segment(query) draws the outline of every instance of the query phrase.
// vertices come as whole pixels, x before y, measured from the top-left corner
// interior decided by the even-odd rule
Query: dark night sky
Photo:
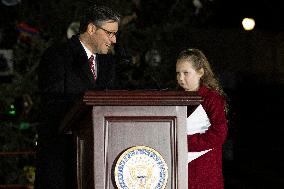
[[[211,21],[215,26],[215,24],[221,27],[224,26],[232,27],[236,27],[240,26],[242,18],[246,16],[255,18],[256,24],[256,28],[264,30],[273,30],[282,31],[284,28],[284,21],[283,23],[284,14],[283,7],[280,5],[282,1],[274,0],[258,0],[260,1],[254,0],[214,0],[214,14],[212,18],[211,17]]]
[[[256,27],[260,29],[271,30],[280,30],[280,31],[284,30],[284,23],[282,20],[284,16],[283,6],[281,6],[281,0],[211,0],[211,4],[213,9],[213,14],[208,24],[215,26],[224,27],[240,27],[241,19],[245,16],[250,16],[256,18]],[[5,24],[11,20],[14,20],[17,15],[17,6],[12,6],[8,7],[0,3],[0,7],[1,15],[6,15],[0,19],[1,23],[0,24],[1,25]]]

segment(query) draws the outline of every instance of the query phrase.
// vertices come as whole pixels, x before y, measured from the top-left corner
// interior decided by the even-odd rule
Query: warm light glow
[[[242,21],[242,25],[245,30],[253,30],[255,26],[255,20],[252,18],[244,18]]]

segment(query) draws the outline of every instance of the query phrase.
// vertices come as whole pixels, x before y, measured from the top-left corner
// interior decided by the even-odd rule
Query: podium
[[[69,133],[73,133],[76,150],[74,154],[76,160],[75,165],[76,189],[110,189],[117,188],[114,171],[117,161],[122,153],[131,147],[140,146],[146,146],[154,149],[161,155],[167,166],[167,179],[166,186],[161,188],[174,189],[188,189],[187,172],[187,142],[186,119],[189,111],[201,103],[202,99],[195,92],[175,91],[87,91],[77,105],[67,114],[60,127],[61,132]],[[148,178],[144,177],[145,184]]]

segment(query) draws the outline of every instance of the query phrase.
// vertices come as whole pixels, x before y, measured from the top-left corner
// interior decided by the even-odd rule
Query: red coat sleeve
[[[227,122],[225,110],[225,102],[223,98],[218,93],[210,91],[204,98],[204,102],[203,100],[202,105],[210,121],[211,125],[207,131],[205,133],[199,134],[200,133],[187,136],[188,146],[188,151],[201,151],[209,149],[211,149],[217,146],[221,146],[224,142],[226,138],[227,134]]]

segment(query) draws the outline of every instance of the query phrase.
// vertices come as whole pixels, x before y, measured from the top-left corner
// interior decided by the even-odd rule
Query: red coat
[[[192,161],[188,165],[188,171],[189,177],[188,179],[189,189],[224,189],[224,184],[222,170],[222,145],[226,139],[227,133],[227,121],[225,111],[225,101],[223,97],[219,95],[216,91],[213,91],[202,85],[198,91],[198,94],[205,100],[201,103],[210,121],[211,125],[205,133],[199,134],[188,135],[187,139],[188,141],[188,151],[190,152],[207,150],[208,149],[213,149],[200,157]]]

